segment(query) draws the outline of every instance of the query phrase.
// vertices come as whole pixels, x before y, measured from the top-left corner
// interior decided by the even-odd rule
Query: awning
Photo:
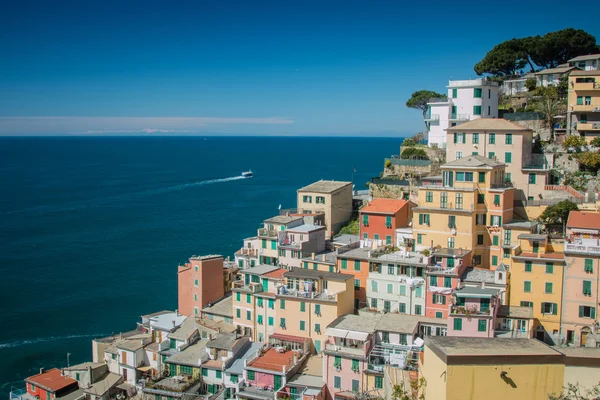
[[[335,328],[327,328],[326,331],[326,335],[340,338],[346,338],[347,334],[348,336],[348,331],[346,330],[339,329]]]
[[[143,372],[147,372],[151,370],[152,370],[152,366],[141,366],[136,368],[137,370]]]
[[[309,339],[301,337],[291,335],[287,335],[278,333],[276,333],[269,336],[270,339],[276,339],[286,341],[301,343],[303,343],[309,340]]]
[[[492,294],[471,293],[461,293],[460,291],[456,291],[458,292],[455,292],[456,297],[467,298],[491,298]]]
[[[367,340],[368,336],[368,334],[367,333],[354,331],[349,331],[346,337],[348,339],[358,340],[363,341]]]

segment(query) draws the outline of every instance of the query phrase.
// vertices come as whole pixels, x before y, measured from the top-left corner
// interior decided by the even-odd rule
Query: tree
[[[600,156],[598,153],[590,152],[585,152],[578,155],[577,154],[577,158],[580,164],[580,170],[590,172],[595,174],[600,168]]]
[[[474,66],[474,71],[479,75],[486,73],[497,76],[515,76],[521,69],[527,65],[527,54],[524,48],[524,43],[522,39],[515,38],[501,43],[495,46],[486,55],[483,59]]]
[[[591,142],[590,144],[596,147],[600,147],[600,137],[595,137]]]
[[[414,147],[416,144],[415,140],[411,138],[405,138],[402,142],[402,146],[405,147]]]
[[[426,152],[421,148],[413,147],[409,147],[405,149],[404,149],[401,154],[401,159],[416,159],[429,160],[429,158]]]
[[[554,122],[556,117],[561,114],[564,110],[564,105],[562,102],[551,97],[544,97],[539,101],[534,104],[534,109],[540,113],[544,115],[544,120],[546,125],[550,130],[552,135],[552,139],[554,139]]]
[[[548,400],[592,400],[597,399],[600,395],[600,383],[592,388],[585,390],[577,385],[569,383],[564,389],[564,392],[559,394],[553,394],[549,395]]]
[[[547,207],[538,219],[541,222],[545,224],[559,224],[566,223],[570,212],[578,210],[578,206],[574,203],[569,200],[564,200],[556,204],[548,207]]]
[[[526,38],[526,49],[528,56],[535,65],[545,68],[554,68],[561,64],[565,63],[570,59],[582,55],[597,53],[600,49],[596,42],[596,38],[592,35],[583,30],[571,28],[561,30],[548,33],[542,36],[538,36]]]
[[[425,90],[421,90],[413,93],[410,99],[406,102],[406,106],[410,108],[418,109],[422,111],[423,117],[425,119],[427,113],[428,107],[428,102],[432,99],[437,98],[445,100],[447,99],[447,95],[441,94],[436,92]],[[427,128],[427,124],[425,123],[425,124]]]
[[[358,221],[357,219],[353,219],[345,226],[340,229],[338,236],[341,235],[345,234],[352,235],[358,235],[360,230],[359,227]]]
[[[568,149],[572,147],[576,149],[577,150],[581,147],[586,145],[586,142],[584,138],[580,136],[576,136],[572,135],[566,138],[562,145],[564,149]]]
[[[421,378],[416,380],[410,380],[409,384],[410,386],[410,390],[406,390],[402,384],[393,386],[392,398],[395,400],[422,400],[426,397],[423,389],[426,387],[426,382],[424,378]]]
[[[537,84],[537,82],[536,78],[528,78],[525,83],[525,86],[529,92],[533,92],[536,88]]]

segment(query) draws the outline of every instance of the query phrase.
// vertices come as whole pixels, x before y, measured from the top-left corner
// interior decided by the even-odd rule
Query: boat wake
[[[0,350],[10,348],[14,348],[39,343],[72,339],[87,338],[98,338],[107,336],[107,334],[98,333],[100,334],[78,334],[59,336],[54,336],[39,338],[23,340],[18,340],[0,343]]]
[[[163,193],[182,190],[187,188],[200,186],[218,183],[233,181],[245,179],[245,176],[237,176],[233,177],[223,178],[207,180],[173,186],[161,189],[158,189],[150,191],[152,194]]]

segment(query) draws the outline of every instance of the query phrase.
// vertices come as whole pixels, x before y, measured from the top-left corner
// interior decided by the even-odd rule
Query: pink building
[[[449,308],[447,336],[486,337],[490,338],[495,336],[496,321],[498,309],[500,302],[500,294],[498,289],[484,289],[473,287],[463,287],[453,291],[452,302]]]
[[[279,234],[278,253],[280,267],[288,269],[301,267],[303,256],[307,254],[317,254],[325,251],[326,247],[325,241],[326,227],[322,226],[308,224],[304,224],[296,227],[290,228]]]
[[[563,277],[562,310],[561,321],[561,336],[567,344],[577,346],[595,346],[600,340],[598,325],[600,279],[599,275],[600,259],[600,214],[593,212],[571,211],[567,223],[567,241],[564,248],[565,258],[565,267]]]
[[[425,316],[433,318],[448,318],[448,309],[452,292],[459,286],[461,276],[467,267],[471,262],[471,252],[468,250],[449,248],[443,248],[434,251],[432,257],[434,265],[426,267],[426,283],[427,287],[426,296]]]
[[[208,255],[206,256],[197,256],[191,257],[187,263],[178,267],[178,309],[179,313],[185,316],[196,315],[200,316],[200,311],[210,303],[214,302],[223,297],[225,293],[225,282],[227,278],[232,279],[232,277],[224,274],[224,263],[223,256],[219,255]]]

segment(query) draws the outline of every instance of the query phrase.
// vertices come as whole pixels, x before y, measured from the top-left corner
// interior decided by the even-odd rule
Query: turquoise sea
[[[0,392],[0,399],[6,397],[12,385],[23,386],[23,378],[38,372],[40,367],[66,366],[68,352],[71,364],[91,360],[91,338],[133,329],[140,315],[158,310],[177,308],[176,266],[194,254],[220,253],[230,257],[242,244],[242,238],[254,235],[262,220],[278,213],[278,206],[295,207],[297,188],[320,179],[354,180],[357,189],[365,189],[365,183],[382,170],[384,157],[397,153],[402,138],[384,138],[148,137],[58,137],[54,138],[0,138]],[[241,172],[250,169],[255,173],[254,179],[237,179]]]

